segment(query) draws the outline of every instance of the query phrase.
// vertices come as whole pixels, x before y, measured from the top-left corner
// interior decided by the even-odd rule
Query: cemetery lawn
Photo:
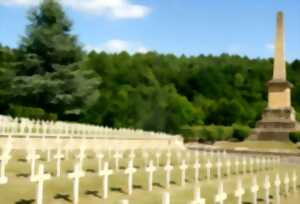
[[[228,142],[224,141],[215,143],[214,146],[219,147],[225,149],[231,149],[231,150],[239,148],[247,148],[248,150],[255,151],[264,151],[277,152],[279,151],[287,153],[300,153],[300,146],[291,142],[268,141],[251,141],[245,140],[247,141],[239,142]]]
[[[97,160],[93,158],[92,153],[89,153],[90,156],[84,161],[84,168],[87,173],[85,177],[80,180],[80,204],[97,204],[101,203],[108,204],[117,204],[122,199],[128,199],[130,204],[161,204],[162,193],[166,190],[163,188],[165,180],[164,173],[161,166],[154,174],[154,185],[153,192],[147,192],[147,175],[144,169],[143,160],[137,156],[135,166],[140,168],[134,176],[134,186],[133,193],[130,197],[126,194],[127,190],[127,177],[124,173],[124,169],[127,165],[127,158],[120,160],[121,169],[109,179],[110,190],[108,195],[108,199],[104,200],[101,198],[102,192],[102,178],[96,175],[97,169]],[[30,164],[24,161],[25,152],[13,152],[13,159],[8,164],[6,172],[8,176],[9,180],[8,184],[0,185],[0,204],[25,204],[34,203],[36,188],[36,183],[31,183],[27,177],[30,172]],[[63,168],[63,175],[59,178],[53,176],[51,180],[45,182],[44,191],[44,204],[65,204],[72,203],[72,181],[66,177],[66,173],[72,171],[74,160],[70,159],[62,162]],[[188,182],[185,187],[180,187],[180,172],[177,165],[172,173],[172,183],[169,191],[171,195],[171,204],[187,204],[192,200],[194,187],[193,178],[193,169],[189,168],[187,175]],[[203,168],[205,160],[201,160],[202,167],[200,171],[201,179],[199,183],[201,190],[202,196],[206,199],[208,204],[213,204],[214,195],[216,195],[218,182],[215,176],[217,171],[213,170],[214,177],[208,182],[204,177],[206,172]],[[273,187],[274,176],[275,172],[279,172],[282,178],[287,171],[291,175],[292,171],[296,169],[299,178],[300,172],[300,166],[292,165],[283,165],[274,170],[265,170],[257,173],[258,179],[258,183],[261,187],[264,175],[269,174],[271,178],[271,181]],[[235,203],[234,191],[236,186],[237,176],[233,174],[229,177],[224,176],[224,189],[228,194],[228,198],[225,203]],[[240,176],[241,176],[246,193],[243,199],[244,203],[251,203],[251,195],[248,190],[251,184],[251,175],[249,172],[243,176],[241,171]],[[300,189],[298,186],[298,194],[291,193],[288,197],[282,195],[282,203],[287,204],[297,204],[300,200]],[[45,163],[46,171],[55,174],[55,159],[49,163]],[[263,192],[262,187],[259,193],[259,199],[263,204]],[[164,164],[166,158],[161,158],[161,164]],[[270,195],[274,195],[274,189],[272,186]],[[110,166],[113,167],[113,160],[110,160]],[[176,165],[176,158],[171,162]],[[232,173],[234,168],[232,165]]]

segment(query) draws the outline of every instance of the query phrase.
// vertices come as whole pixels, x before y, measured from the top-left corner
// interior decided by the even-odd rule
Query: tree
[[[60,4],[54,0],[44,0],[40,5],[32,10],[29,15],[30,24],[28,25],[26,34],[22,39],[20,47],[20,52],[18,56],[20,62],[17,68],[17,76],[12,87],[12,91],[14,102],[24,106],[40,107],[48,112],[53,112],[57,114],[60,119],[79,119],[79,115],[84,114],[85,109],[97,100],[98,92],[97,87],[100,81],[95,75],[93,71],[79,68],[82,61],[83,54],[82,50],[77,41],[77,37],[71,34],[72,24],[65,14]]]

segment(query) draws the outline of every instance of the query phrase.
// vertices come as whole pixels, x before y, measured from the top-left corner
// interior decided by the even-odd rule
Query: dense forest
[[[272,59],[251,59],[234,55],[223,54],[219,56],[208,55],[190,56],[178,56],[171,54],[161,54],[154,52],[131,54],[125,52],[114,54],[91,52],[84,51],[78,38],[72,34],[72,24],[65,14],[61,6],[55,0],[46,0],[38,7],[30,11],[29,24],[26,31],[21,40],[18,48],[13,49],[0,44],[0,113],[42,119],[76,121],[114,127],[122,127],[141,128],[147,130],[163,131],[171,133],[180,133],[183,128],[210,125],[231,126],[235,124],[241,124],[252,127],[259,118],[266,104],[266,82],[272,78]],[[287,64],[289,80],[294,84],[293,95],[293,106],[300,112],[300,60],[295,61]]]

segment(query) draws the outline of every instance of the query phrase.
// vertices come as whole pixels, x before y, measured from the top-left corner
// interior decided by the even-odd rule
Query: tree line
[[[181,133],[184,128],[204,126],[209,125],[230,126],[240,124],[251,127],[255,126],[255,122],[260,119],[262,112],[266,105],[266,82],[272,78],[272,59],[253,59],[236,55],[223,54],[219,56],[208,55],[190,56],[178,56],[171,54],[160,54],[156,52],[129,54],[125,52],[111,54],[103,52],[84,51],[77,37],[72,34],[72,23],[65,14],[60,4],[54,0],[45,0],[37,7],[29,12],[29,23],[17,49],[13,49],[0,44],[0,113],[39,119],[76,121],[114,127],[120,127],[141,128],[146,130],[163,131],[170,133]],[[296,60],[287,64],[288,78],[294,85],[292,102],[296,110],[300,112],[300,61]]]

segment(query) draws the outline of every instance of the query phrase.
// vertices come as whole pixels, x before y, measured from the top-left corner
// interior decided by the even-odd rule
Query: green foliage
[[[289,135],[290,142],[291,140],[293,143],[297,143],[300,142],[300,132],[290,132]]]
[[[196,142],[213,142],[221,140],[229,140],[233,135],[233,128],[231,127],[221,126],[212,125],[208,126],[191,126],[193,127],[186,126],[181,128],[181,133],[185,136],[185,140],[191,142],[191,141]]]
[[[22,117],[34,119],[52,120],[52,121],[57,119],[57,115],[52,113],[46,113],[43,109],[39,108],[31,107],[27,107],[14,105],[10,105],[8,111],[9,114],[14,117]]]
[[[242,125],[238,124],[234,124],[233,127],[233,138],[239,141],[243,141],[249,136],[251,129],[247,126]]]

